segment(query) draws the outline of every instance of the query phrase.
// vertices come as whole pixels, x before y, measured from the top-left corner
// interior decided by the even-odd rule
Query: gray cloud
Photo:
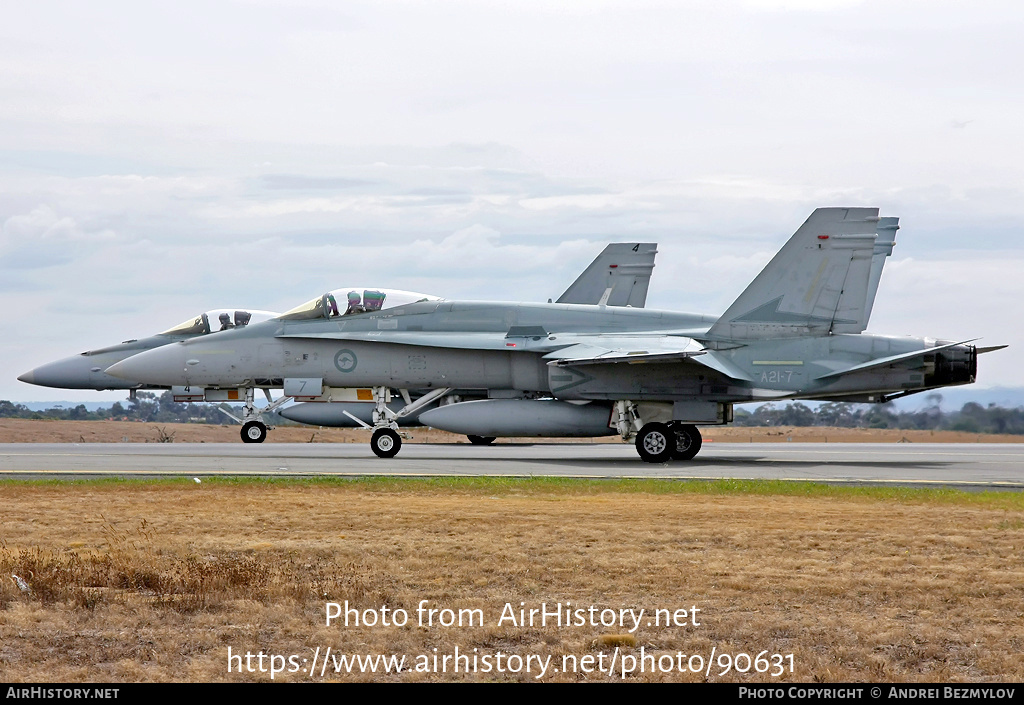
[[[379,185],[374,181],[341,177],[319,177],[290,174],[267,174],[261,176],[260,180],[264,188],[271,190],[293,190],[304,191],[327,190],[344,190]]]
[[[1017,118],[1024,110],[1016,69],[1024,60],[1024,8],[1008,2],[918,4],[779,0],[694,4],[655,1],[497,5],[456,0],[441,4],[351,2],[340,13],[331,2],[190,3],[170,9],[124,2],[58,8],[45,0],[22,7],[0,27],[0,299],[11,335],[0,342],[0,356],[16,371],[92,346],[154,332],[207,308],[238,305],[280,310],[347,282],[393,286],[454,297],[544,300],[559,293],[608,240],[658,241],[661,252],[648,299],[652,306],[720,313],[817,205],[870,205],[902,218],[900,238],[881,287],[872,329],[1024,343],[1024,327],[1013,306],[1024,261],[1019,235],[1024,227],[1024,157]],[[986,380],[1024,385],[1024,374],[996,355],[984,359]],[[0,398],[45,398],[11,377],[0,381]]]

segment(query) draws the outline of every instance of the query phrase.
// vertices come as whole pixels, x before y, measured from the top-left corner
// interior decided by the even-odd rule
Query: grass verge
[[[779,675],[710,671],[712,681],[1020,681],[1024,673],[1019,654],[1024,644],[1024,509],[1021,494],[924,488],[858,487],[767,481],[586,480],[547,478],[229,478],[159,480],[5,481],[0,486],[5,515],[0,536],[0,664],[3,680],[71,681],[269,680],[269,671],[229,672],[228,651],[309,656],[318,648],[346,654],[421,655],[464,653],[549,657],[559,664],[568,657],[632,655],[791,654],[795,670]],[[532,608],[566,602],[599,610],[699,609],[699,624],[641,625],[624,640],[622,625],[530,625],[500,620],[506,606]],[[535,680],[530,672],[332,671],[314,680]],[[403,627],[326,625],[326,602],[346,603],[359,610],[405,609],[414,622]],[[611,673],[572,668],[544,674],[543,680],[703,680],[704,673],[631,671]],[[480,610],[481,623],[447,626],[415,623],[421,599],[437,609]],[[277,673],[276,680],[310,680],[309,673]]]

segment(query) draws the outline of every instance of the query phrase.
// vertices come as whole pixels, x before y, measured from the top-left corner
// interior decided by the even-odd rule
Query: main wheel
[[[266,425],[259,421],[249,421],[242,426],[241,433],[241,438],[244,443],[261,443],[267,438],[267,429]]]
[[[468,435],[467,437],[472,444],[477,445],[488,445],[492,443],[496,440],[496,437],[492,437],[473,435]]]
[[[379,428],[373,432],[371,440],[371,448],[378,457],[385,458],[390,458],[395,456],[399,452],[402,443],[401,438],[397,432],[389,428]]]
[[[643,426],[638,434],[635,442],[637,451],[643,461],[651,463],[661,463],[666,462],[672,457],[672,453],[675,446],[675,438],[671,429],[664,423],[648,423]]]
[[[700,450],[702,445],[702,438],[700,432],[694,425],[682,424],[674,424],[671,428],[675,436],[675,444],[672,453],[672,459],[687,461],[694,458]]]

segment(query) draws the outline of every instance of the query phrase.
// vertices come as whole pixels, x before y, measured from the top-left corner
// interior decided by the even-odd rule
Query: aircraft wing
[[[738,380],[754,381],[749,375],[714,351],[705,349],[693,338],[677,335],[597,335],[591,336],[559,335],[557,344],[545,338],[537,342],[528,336],[511,336],[498,332],[468,333],[464,332],[388,331],[332,331],[315,333],[279,334],[277,338],[296,338],[365,341],[406,345],[460,349],[524,351],[544,353],[550,364],[563,367],[602,364],[674,363],[690,360]]]
[[[705,366],[733,379],[754,381],[749,375],[714,351],[706,349],[692,338],[662,335],[630,337],[622,336],[595,336],[591,339],[549,353],[543,357],[550,359],[549,365],[559,367],[574,367],[611,364],[660,364],[690,361]]]
[[[702,347],[689,337],[664,334],[645,336],[607,334],[598,336],[559,334],[556,342],[550,340],[547,332],[538,329],[533,336],[529,327],[523,333],[513,327],[508,333],[486,332],[381,331],[332,331],[277,334],[277,338],[363,341],[370,342],[459,349],[494,350],[520,350],[551,354],[546,356],[564,357],[557,352],[568,349],[574,351],[563,356],[579,359],[619,353],[626,355],[641,351],[647,355],[652,350],[673,354],[677,353],[680,345],[690,344],[683,357],[691,356]]]
[[[460,349],[499,350],[524,347],[523,338],[510,338],[503,332],[442,332],[420,331],[332,331],[311,333],[279,333],[276,338],[293,338],[359,341]]]

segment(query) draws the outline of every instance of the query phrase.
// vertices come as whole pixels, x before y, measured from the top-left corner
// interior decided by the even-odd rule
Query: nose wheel
[[[390,458],[395,456],[401,448],[402,443],[401,438],[397,432],[390,428],[378,428],[373,433],[371,439],[371,449],[379,458]]]
[[[242,425],[240,436],[243,443],[264,443],[270,429],[261,419],[263,415],[272,412],[292,398],[288,396],[283,396],[276,400],[272,399],[269,389],[264,388],[263,391],[269,404],[262,408],[256,407],[254,403],[255,388],[245,388],[244,410],[241,417],[235,415],[221,406],[215,407],[221,412]]]
[[[268,431],[267,426],[263,423],[259,421],[249,421],[244,424],[241,431],[241,438],[244,443],[261,443],[266,439]]]

